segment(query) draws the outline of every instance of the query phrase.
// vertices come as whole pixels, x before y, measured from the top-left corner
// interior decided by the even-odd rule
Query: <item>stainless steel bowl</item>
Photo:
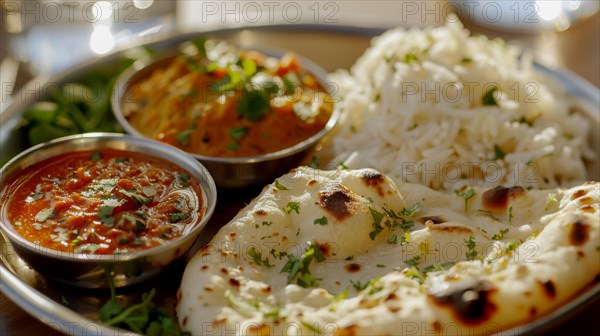
[[[258,156],[235,158],[227,158],[211,157],[192,153],[188,153],[201,162],[211,173],[218,187],[223,188],[238,188],[250,186],[263,185],[271,182],[277,177],[300,165],[309,153],[334,127],[339,117],[339,111],[335,108],[330,118],[322,130],[309,138],[295,145],[279,151]],[[123,72],[116,82],[111,101],[113,113],[119,123],[128,134],[144,137],[142,133],[132,126],[124,115],[122,106],[127,97],[128,90],[138,81],[146,77],[156,69],[168,65],[175,55],[159,58],[147,65],[135,64]],[[300,64],[317,79],[333,98],[333,87],[326,82],[327,72],[317,64],[307,59],[297,55]],[[259,48],[255,49],[269,56],[280,57],[286,52],[280,50]]]
[[[121,134],[103,133],[89,133],[56,139],[33,147],[23,152],[3,166],[0,173],[0,232],[8,238],[16,252],[33,268],[47,277],[82,287],[97,288],[108,286],[107,270],[112,272],[115,286],[120,287],[140,282],[164,270],[171,262],[186,254],[191,248],[214,211],[217,196],[215,183],[208,171],[198,162],[179,149],[156,141]],[[198,180],[202,189],[203,206],[201,219],[181,236],[163,245],[145,250],[123,254],[103,255],[83,254],[63,252],[42,247],[25,239],[14,230],[6,215],[8,201],[11,197],[9,187],[14,178],[25,168],[43,160],[65,153],[73,151],[91,150],[106,148],[142,153],[169,161],[185,170]]]

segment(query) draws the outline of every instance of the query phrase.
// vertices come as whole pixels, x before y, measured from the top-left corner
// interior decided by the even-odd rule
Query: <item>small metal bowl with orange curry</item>
[[[208,171],[197,161],[178,149],[152,140],[112,133],[87,133],[58,139],[27,149],[0,169],[0,232],[7,237],[15,251],[34,269],[50,278],[83,287],[104,287],[109,285],[109,274],[116,287],[140,282],[164,270],[171,262],[185,255],[191,248],[212,214],[216,203],[216,187]]]
[[[246,50],[223,41],[199,39],[182,44],[178,53],[165,56],[141,67],[134,66],[122,74],[115,85],[112,102],[114,115],[127,133],[168,143],[185,151],[203,163],[211,173],[218,187],[235,188],[268,183],[278,176],[299,165],[308,153],[334,126],[337,120],[332,94],[333,88],[325,83],[326,72],[317,65],[296,55],[287,52]]]

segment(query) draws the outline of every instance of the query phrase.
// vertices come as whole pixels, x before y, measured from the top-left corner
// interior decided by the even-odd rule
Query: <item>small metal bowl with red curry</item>
[[[135,64],[118,78],[113,93],[112,106],[115,117],[127,133],[164,142],[184,150],[204,164],[211,173],[218,187],[229,188],[263,185],[307,160],[310,152],[335,126],[339,113],[334,107],[334,84],[326,82],[327,72],[316,64],[291,52],[256,48],[242,48],[224,41],[200,38],[182,44],[177,53],[166,54],[146,64]]]
[[[211,216],[216,204],[216,187],[210,173],[196,160],[177,148],[151,140],[121,134],[101,133],[87,133],[58,139],[27,149],[0,169],[0,232],[8,238],[17,253],[34,269],[49,278],[88,288],[109,286],[109,277],[117,287],[137,283],[157,274],[175,260],[185,255],[192,247]]]

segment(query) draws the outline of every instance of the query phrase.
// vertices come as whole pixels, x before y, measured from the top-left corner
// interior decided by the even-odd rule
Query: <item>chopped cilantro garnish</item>
[[[169,216],[170,222],[175,223],[181,220],[188,218],[190,215],[189,213],[175,212],[176,213],[171,213]]]
[[[288,190],[290,189],[286,187],[279,182],[277,178],[274,182],[275,187],[280,190]]]
[[[245,127],[233,127],[230,132],[230,136],[233,140],[238,141],[244,136],[246,135],[247,131]]]
[[[257,65],[255,61],[251,59],[247,58],[241,61],[241,64],[243,72],[247,80],[248,79],[249,79],[256,74],[257,70]]]
[[[497,233],[493,235],[491,239],[494,240],[502,240],[504,238],[504,234],[508,233],[509,231],[508,227],[507,229],[502,230],[502,229]]]
[[[313,259],[319,262],[326,260],[318,245],[314,245],[310,245],[304,254],[299,258],[291,254],[287,255],[288,259],[287,263],[282,267],[281,273],[289,273],[287,279],[288,283],[290,283],[299,275],[297,279],[297,284],[303,287],[313,287],[318,286],[318,281],[322,279],[313,277],[310,272],[309,267]]]
[[[237,113],[243,116],[249,121],[257,121],[263,118],[267,112],[271,110],[270,100],[272,95],[277,92],[278,88],[277,84],[273,83],[269,83],[258,89],[248,88],[243,88],[240,98],[238,102]]]
[[[348,256],[348,257],[344,259],[347,261],[349,261],[354,259],[354,257],[352,256]]]
[[[133,201],[137,204],[145,204],[149,203],[153,200],[138,193],[137,189],[123,190],[121,188],[120,193],[127,197]]]
[[[299,215],[300,203],[296,202],[290,202],[286,205],[285,210],[289,215],[292,211],[295,211]]]
[[[405,60],[404,58],[405,63],[410,63],[419,61],[416,55],[411,53],[407,53],[405,56]]]
[[[263,221],[262,224],[264,226],[269,226],[273,224],[273,223],[272,221],[266,222],[268,221]]]
[[[490,88],[487,92],[486,91],[482,97],[482,104],[485,106],[498,106],[498,104],[494,95],[497,90],[498,92],[498,88],[494,86],[495,87]]]
[[[175,137],[178,142],[182,145],[185,146],[189,145],[190,140],[190,136],[196,126],[193,124],[187,129],[180,133]]]
[[[505,153],[496,143],[494,146],[494,158],[493,156],[492,160],[500,160],[504,158],[506,154]]]
[[[195,47],[199,53],[202,57],[207,58],[207,54],[205,44],[207,40],[207,38],[203,37],[199,37],[201,38],[197,38],[190,41]]]
[[[113,212],[115,207],[111,206],[108,206],[104,205],[106,206],[101,206],[98,211],[98,217],[100,218],[101,222],[108,226],[113,226],[115,220],[113,216]]]
[[[26,197],[25,202],[28,203],[30,203],[39,200],[44,194],[40,192],[37,192],[33,194]]]
[[[468,249],[466,253],[466,257],[468,261],[472,261],[476,259],[478,257],[478,253],[475,248],[476,244],[475,240],[473,236],[470,236],[468,240],[465,240],[466,245]]]
[[[320,163],[317,157],[315,156],[314,155],[311,159],[310,165],[309,166],[313,168],[318,169],[320,167]]]
[[[90,159],[93,161],[99,161],[102,157],[102,153],[100,151],[96,151],[91,154]]]
[[[263,260],[261,252],[257,251],[256,247],[252,247],[248,250],[248,254],[253,260],[257,265],[261,265],[267,267],[271,267],[274,265],[270,264],[270,263],[268,258],[266,256]]]
[[[350,282],[354,289],[358,292],[362,291],[362,290],[366,289],[369,284],[369,282],[365,282],[364,284],[357,280],[356,282],[352,280],[350,280]]]
[[[385,268],[386,266],[382,264],[377,264],[376,267],[379,268]]]
[[[464,192],[460,190],[455,190],[455,194],[460,197],[464,199],[465,205],[464,209],[466,213],[468,210],[468,200],[469,200],[475,196],[475,192],[474,189],[470,188],[465,192]]]
[[[323,216],[323,217],[315,219],[314,222],[314,224],[322,225],[326,225],[328,224],[328,220],[326,216]]]
[[[372,225],[374,229],[369,234],[370,240],[374,240],[379,233],[383,230],[383,227],[381,226],[381,222],[384,217],[384,213],[378,211],[370,207],[369,207],[372,217],[374,221]]]
[[[388,238],[387,241],[388,244],[393,244],[393,245],[397,244],[397,242],[398,238],[396,234],[394,234]]]
[[[411,267],[416,266],[420,263],[421,259],[421,257],[417,255],[411,259],[409,259],[403,262],[408,266]]]
[[[183,173],[179,173],[178,175],[177,173],[177,179],[181,182],[186,183],[190,181],[190,179],[189,175]]]
[[[238,149],[240,145],[237,143],[231,143],[226,146],[227,149],[231,151],[234,151]]]

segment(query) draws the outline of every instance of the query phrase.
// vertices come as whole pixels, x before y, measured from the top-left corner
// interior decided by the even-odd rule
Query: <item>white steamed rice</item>
[[[585,116],[573,112],[574,101],[554,82],[534,70],[531,57],[501,40],[490,40],[483,36],[473,36],[455,19],[441,27],[423,29],[393,29],[374,39],[371,46],[349,71],[339,70],[329,76],[339,86],[337,107],[342,113],[337,132],[326,151],[333,152],[335,162],[342,162],[350,168],[373,167],[398,180],[424,184],[437,189],[456,189],[464,185],[518,185],[535,188],[546,188],[572,185],[586,179],[585,161],[595,157],[587,142],[591,124]],[[497,87],[491,102],[489,91]],[[488,104],[482,103],[487,92]]]

